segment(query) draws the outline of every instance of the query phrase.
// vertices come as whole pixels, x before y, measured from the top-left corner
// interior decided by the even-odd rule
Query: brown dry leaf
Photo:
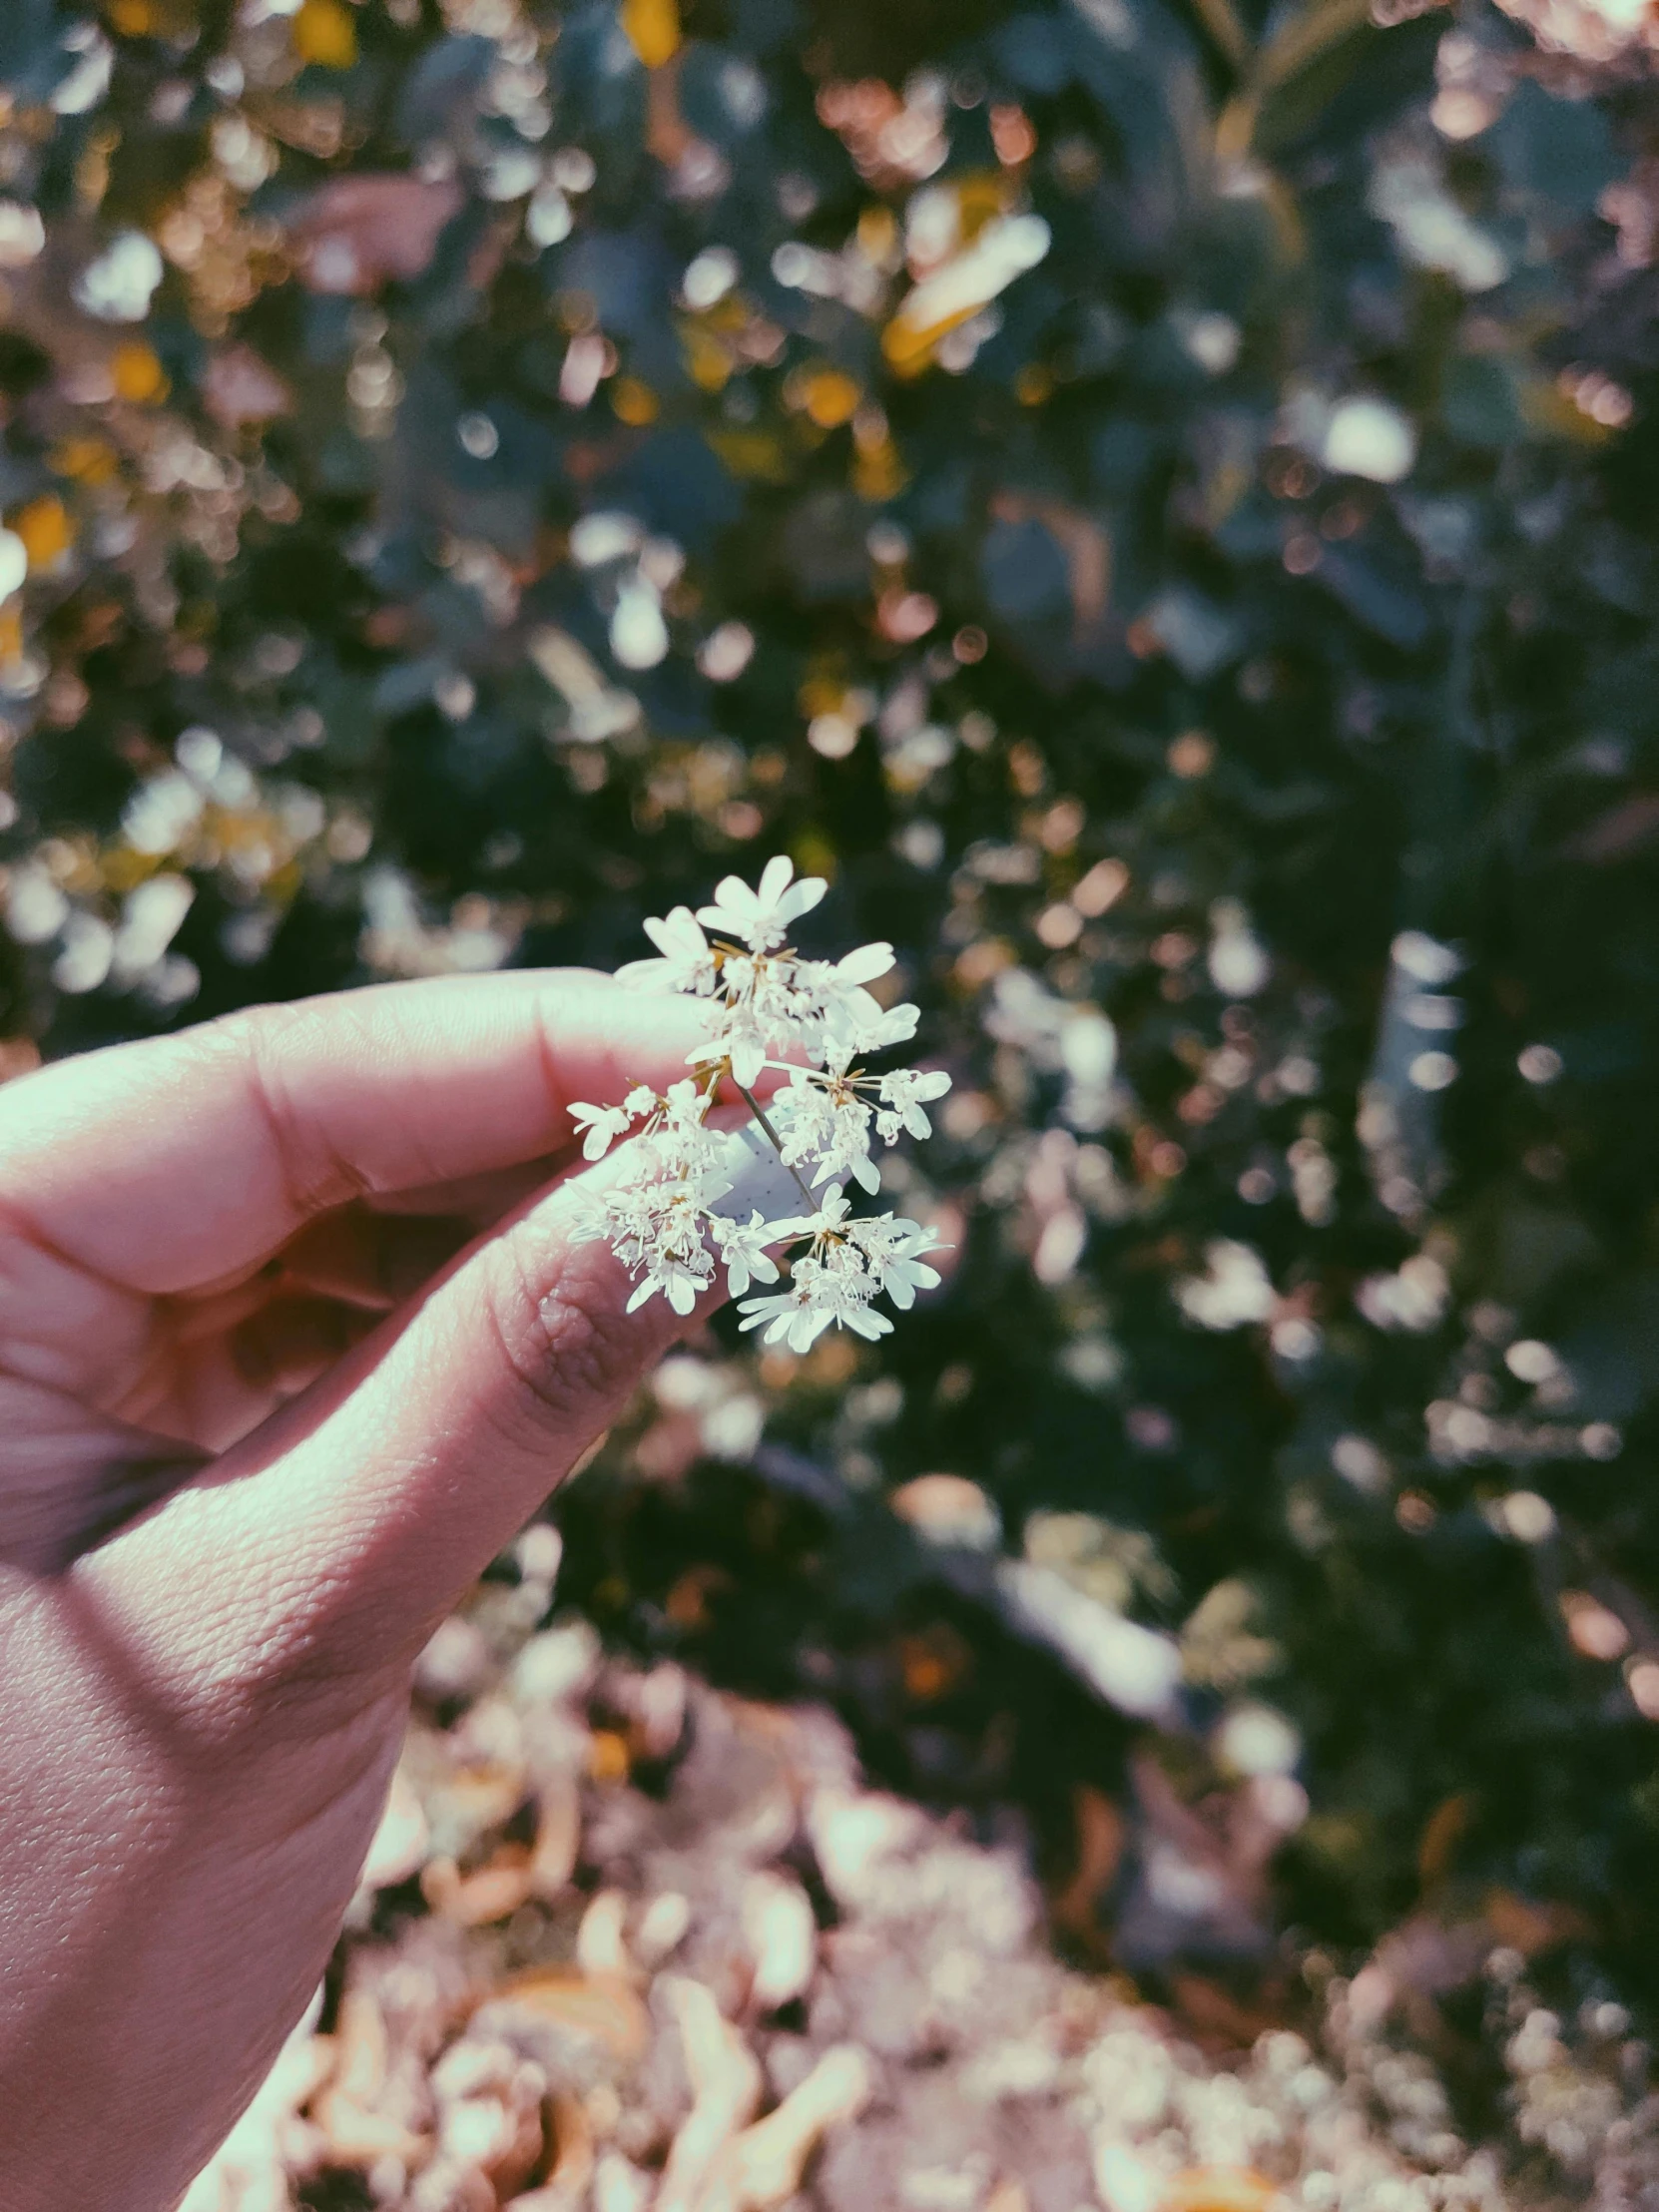
[[[576,2203],[590,2184],[595,2164],[593,2133],[586,2111],[580,2100],[563,2091],[555,2093],[551,2103],[553,2141],[556,2147],[553,2165],[547,2179],[547,2194],[566,2202]]]
[[[482,1927],[509,1918],[534,1892],[533,1860],[529,1848],[519,1845],[502,1846],[485,1866],[462,1876],[449,1858],[431,1860],[422,1874],[421,1891],[431,1909],[464,1928]]]
[[[665,2167],[655,2212],[711,2212],[733,2201],[713,2193],[710,2187],[734,2138],[753,2115],[763,2090],[761,2068],[737,2029],[723,2017],[712,1993],[701,1983],[677,1975],[662,1982],[679,2030],[694,2097],[693,2108],[676,2135]]]
[[[538,1789],[539,1820],[530,1866],[532,1895],[543,1902],[554,1900],[568,1887],[578,1862],[581,1832],[580,1796],[574,1775],[561,1768],[545,1776]]]
[[[476,2172],[490,2188],[491,2200],[511,2193],[529,2179],[541,2156],[542,2144],[539,2120],[531,2133],[520,2117],[494,2098],[461,2100],[445,2114],[445,2135],[439,2144],[444,2163]]]
[[[1424,1825],[1417,1852],[1417,1873],[1422,1889],[1429,1890],[1445,1877],[1457,1847],[1467,1830],[1474,1808],[1474,1801],[1467,1792],[1448,1796],[1435,1808]]]
[[[371,2103],[386,2083],[389,2041],[381,2008],[371,1991],[356,1987],[347,1989],[340,2001],[334,2038],[333,2091],[363,2104]]]
[[[447,1779],[441,1789],[441,1809],[451,1827],[459,1824],[474,1838],[512,1818],[523,1798],[525,1777],[523,1765],[516,1761],[491,1762],[479,1761],[460,1766]]]
[[[629,1901],[625,1893],[618,1889],[604,1889],[595,1895],[583,1916],[576,1938],[575,1958],[581,1972],[593,1979],[635,1980],[638,1974],[623,1936]]]
[[[854,2044],[840,2044],[826,2052],[812,2072],[774,2111],[741,2134],[732,2150],[732,2199],[742,2212],[774,2212],[800,2189],[807,2164],[827,2130],[855,2118],[863,2109],[873,2091],[873,2073],[865,2052]]]
[[[344,2166],[367,2167],[382,2159],[394,2159],[407,2166],[419,2165],[428,2150],[428,2139],[410,2131],[394,2118],[356,2105],[332,2089],[316,2101],[314,2115],[332,2161]]]
[[[384,2016],[371,1990],[349,1987],[341,1998],[333,2045],[332,2077],[313,2102],[312,2115],[325,2140],[331,2157],[341,2165],[366,2166],[383,2157],[400,2159],[406,2166],[422,2161],[429,2142],[374,2106],[387,2084],[389,2046]]]
[[[1594,1932],[1587,1918],[1573,1907],[1560,1903],[1525,1899],[1508,1890],[1494,1889],[1485,1897],[1483,1910],[1494,1938],[1529,1958],[1566,1941],[1589,1938]]]
[[[570,2034],[598,2042],[623,2063],[634,2063],[645,2054],[650,2038],[650,2018],[643,2003],[629,1982],[617,1976],[590,1977],[562,1967],[536,1968],[509,1978],[499,1991],[499,2001]]]
[[[1185,2169],[1168,2182],[1161,2198],[1159,2212],[1265,2212],[1277,2202],[1280,2193],[1275,2183],[1252,2168],[1216,2166]]]
[[[1255,2005],[1243,2004],[1218,1983],[1195,1973],[1175,1973],[1171,1978],[1171,1993],[1176,2009],[1203,2043],[1236,2050],[1249,2048],[1259,2036],[1282,2023],[1276,2014]]]
[[[1072,1793],[1077,1835],[1077,1868],[1065,1886],[1053,1899],[1051,1910],[1056,1926],[1087,1944],[1100,1945],[1104,1942],[1097,1923],[1097,1905],[1117,1877],[1127,1837],[1127,1825],[1122,1814],[1106,1795],[1088,1784],[1078,1785]]]

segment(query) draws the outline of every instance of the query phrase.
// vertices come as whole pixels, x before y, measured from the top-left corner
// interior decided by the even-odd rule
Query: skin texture
[[[625,1318],[629,1282],[604,1246],[568,1242],[574,1136],[565,1106],[677,1078],[697,1031],[692,1005],[640,998],[588,974],[541,973],[394,985],[274,1009],[63,1063],[0,1090],[0,2209],[166,2212],[246,2103],[320,1976],[373,1832],[401,1735],[412,1662],[436,1622],[616,1415],[643,1375],[686,1328],[659,1299]]]

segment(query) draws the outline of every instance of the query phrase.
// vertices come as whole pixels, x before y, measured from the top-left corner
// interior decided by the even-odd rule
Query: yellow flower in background
[[[134,38],[187,36],[195,27],[198,11],[194,0],[105,0],[104,14],[112,29],[122,36]]]
[[[56,474],[90,484],[109,482],[119,471],[119,457],[116,450],[107,440],[94,436],[81,435],[66,438],[53,448],[50,457],[50,465]]]
[[[345,70],[354,66],[358,57],[356,29],[351,13],[339,0],[304,0],[292,20],[292,39],[294,50],[302,62],[336,70]]]
[[[623,29],[641,62],[649,69],[661,68],[679,51],[683,36],[677,0],[623,0],[620,19]]]
[[[52,568],[66,555],[74,543],[76,534],[73,522],[63,502],[54,495],[45,494],[28,503],[13,516],[10,527],[25,548],[31,574]]]
[[[131,404],[160,404],[169,395],[170,383],[159,357],[147,343],[134,340],[118,346],[111,362],[111,374],[117,396]]]
[[[1048,225],[1038,216],[996,217],[984,223],[968,246],[913,285],[882,333],[882,350],[890,366],[901,374],[914,374],[927,364],[939,339],[977,313],[1020,276],[1035,268],[1047,255],[1051,236]]]
[[[847,422],[856,410],[860,396],[859,386],[849,374],[839,368],[819,364],[800,371],[790,381],[789,398],[820,428],[830,429]]]
[[[648,384],[637,378],[624,376],[616,379],[611,391],[612,409],[619,419],[631,426],[645,426],[656,419],[661,409],[657,396]]]

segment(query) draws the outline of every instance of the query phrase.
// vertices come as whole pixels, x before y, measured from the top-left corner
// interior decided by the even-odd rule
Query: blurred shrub
[[[1529,33],[1481,4],[1370,15],[1353,0],[1035,0],[1027,7],[675,0],[110,0],[96,12],[14,0],[0,24],[1,540],[0,1028],[8,1065],[359,978],[630,956],[641,918],[780,847],[834,879],[824,936],[890,935],[957,1092],[904,1204],[946,1221],[959,1249],[949,1288],[881,1351],[672,1368],[627,1476],[649,1493],[701,1466],[803,1521],[797,1567],[744,1600],[779,1686],[855,1693],[834,1652],[803,1638],[799,1591],[820,1571],[818,1629],[901,1615],[919,1581],[1057,1651],[1118,1736],[1035,1745],[1079,1773],[1146,1733],[1188,1799],[1254,1788],[1300,1928],[1343,1943],[1375,1934],[1423,1891],[1543,1899],[1638,1980],[1654,1962],[1659,1517],[1647,1494],[1659,1361],[1656,1158],[1655,296],[1659,180],[1641,26],[1558,4]],[[987,1775],[929,1719],[955,1676],[1004,1664],[987,1629],[901,1649],[889,1723],[913,1781],[961,1794]],[[590,1595],[626,1633],[695,1642],[726,1585],[666,1575],[676,1541],[657,1521],[657,1555],[589,1563]],[[1261,1932],[1165,1901],[1140,1955],[1251,1948]]]

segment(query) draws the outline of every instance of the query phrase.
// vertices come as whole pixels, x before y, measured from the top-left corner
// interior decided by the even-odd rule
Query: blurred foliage
[[[626,1452],[567,1501],[574,1583],[618,1633],[855,1708],[908,1785],[964,1799],[1119,1788],[1137,1742],[1188,1802],[1251,1791],[1281,1838],[1279,1924],[1337,1946],[1372,1938],[1417,1901],[1501,1899],[1583,1938],[1570,1974],[1652,1977],[1659,1795],[1659,1513],[1648,1494],[1659,1375],[1659,757],[1657,741],[1659,124],[1640,24],[1560,3],[1517,22],[1476,1],[1384,16],[1348,0],[11,0],[0,23],[0,1051],[7,1066],[362,978],[633,956],[641,918],[780,848],[833,878],[823,943],[891,936],[930,1051],[957,1079],[938,1143],[894,1180],[958,1245],[949,1286],[881,1349],[751,1360],[728,1336],[669,1368]],[[1120,1955],[1141,1966],[1261,1950],[1262,1931],[1155,1898]]]

